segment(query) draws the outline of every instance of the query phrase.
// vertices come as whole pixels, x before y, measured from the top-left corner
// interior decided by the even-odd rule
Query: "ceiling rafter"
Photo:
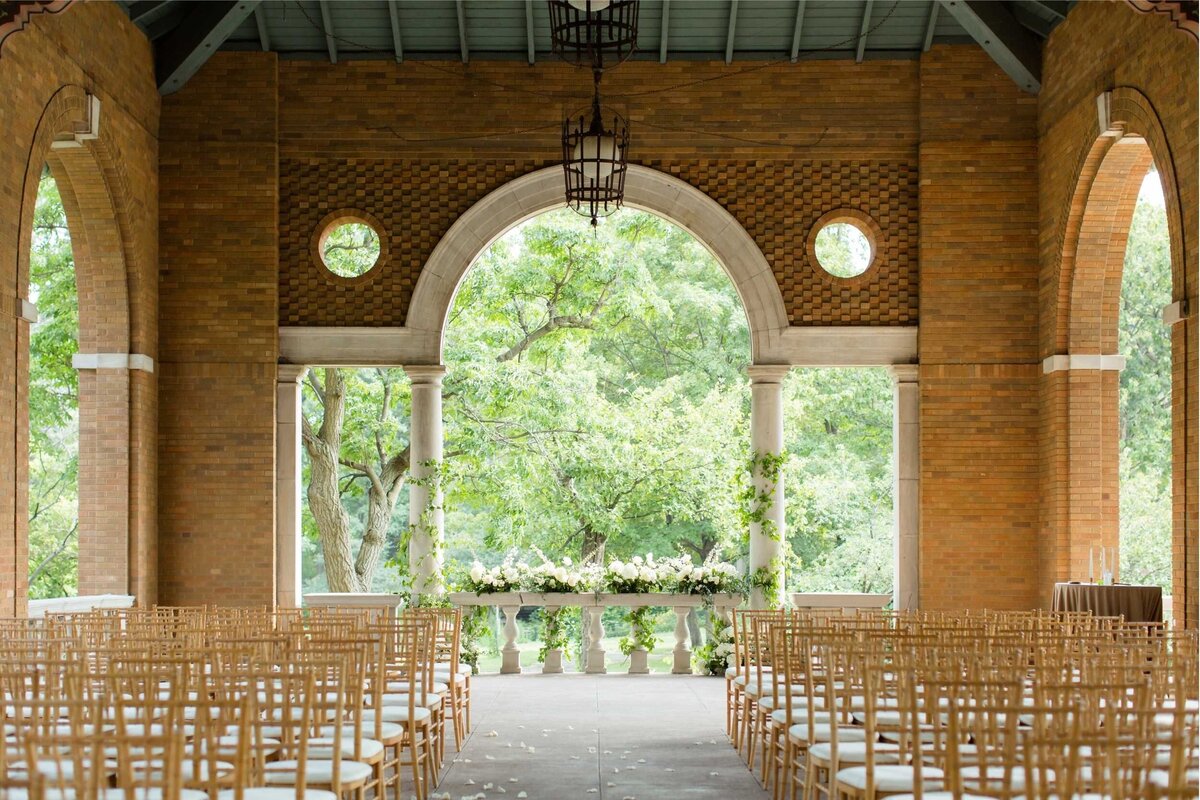
[[[659,49],[659,63],[666,63],[668,55],[668,39],[670,8],[670,0],[662,0]]]
[[[533,0],[525,0],[525,15],[528,63],[534,66],[536,56],[534,22]]]
[[[156,45],[156,73],[160,93],[169,94],[181,88],[203,65],[229,36],[259,5],[260,0],[238,0],[234,2],[203,2],[192,5],[181,23],[165,35]]]
[[[319,7],[328,55],[330,62],[336,64],[338,60],[338,50],[332,20],[330,8],[327,0],[319,0]]]
[[[270,38],[265,17],[265,11],[260,4],[254,9],[253,14],[259,38],[261,49],[265,52],[269,52],[271,48]]]
[[[799,57],[801,39],[806,10],[807,0],[798,0],[797,5],[790,55],[790,60],[795,63]]]
[[[396,0],[387,0],[395,61],[399,63],[403,61],[403,47],[400,22],[399,12]]]
[[[870,24],[873,4],[873,0],[865,0],[863,12],[856,49],[856,55],[855,59],[857,63],[861,63],[864,57]]]
[[[1040,42],[1018,22],[1003,4],[978,0],[941,0],[942,5],[1008,75],[1023,89],[1037,95],[1041,86],[1041,53]]]
[[[736,29],[739,0],[730,0],[729,14],[725,50],[725,63],[728,64],[732,63],[734,50],[734,44]]]
[[[464,64],[469,63],[469,51],[466,26],[466,22],[464,0],[455,0],[455,6],[461,59]]]
[[[938,14],[940,7],[939,2],[932,2],[930,8],[930,12],[923,41],[922,52],[928,52],[933,42],[937,24]]]

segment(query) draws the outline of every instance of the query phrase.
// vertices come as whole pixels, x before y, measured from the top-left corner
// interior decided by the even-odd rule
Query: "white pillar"
[[[441,594],[444,589],[442,575],[444,552],[442,496],[440,480],[435,481],[434,476],[439,475],[443,456],[442,403],[442,379],[446,371],[443,365],[404,367],[411,381],[410,467],[409,522],[413,532],[410,540],[409,559],[413,596]],[[426,515],[427,508],[433,509]]]
[[[751,444],[754,457],[779,456],[783,451],[783,417],[782,384],[791,367],[784,365],[751,365],[748,369],[751,385]],[[763,523],[752,523],[750,533],[750,570],[752,575],[761,568],[767,568],[779,557],[786,534],[785,525],[784,480],[772,481],[758,467],[753,477],[753,482],[759,494],[769,496],[770,500],[766,505]],[[751,592],[751,604],[753,608],[777,607],[783,603],[783,565],[777,565],[779,593],[776,597],[766,597],[758,587]]]
[[[894,383],[893,476],[894,536],[894,608],[902,611],[919,608],[919,578],[920,468],[920,402],[919,369],[917,365],[897,365],[890,368]]]
[[[301,482],[301,384],[308,367],[282,364],[277,369],[276,458],[276,605],[283,608],[295,608],[301,606]]]

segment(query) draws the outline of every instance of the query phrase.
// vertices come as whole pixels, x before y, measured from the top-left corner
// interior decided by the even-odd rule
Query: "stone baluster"
[[[562,661],[562,650],[559,648],[554,648],[546,651],[545,657],[542,670],[543,674],[555,674],[563,672]],[[550,618],[560,610],[558,607],[546,606],[543,611],[546,618]]]
[[[675,647],[673,653],[673,674],[689,674],[691,670],[691,652],[687,646],[689,634],[687,624],[687,618],[691,610],[691,607],[673,607],[676,616],[675,635]]]
[[[517,617],[521,608],[520,604],[501,607],[505,617],[504,632],[505,641],[502,650],[502,657],[501,674],[517,674],[521,673],[520,652],[516,644],[516,640],[519,632],[517,622]]]
[[[589,674],[603,674],[607,672],[605,661],[605,653],[603,646],[604,629],[602,619],[605,608],[600,605],[585,608],[589,616],[588,644],[586,666],[585,671]]]
[[[630,653],[630,664],[628,674],[649,674],[648,659],[648,652],[644,647],[638,646],[633,649]],[[630,636],[633,637],[635,632],[631,629]]]

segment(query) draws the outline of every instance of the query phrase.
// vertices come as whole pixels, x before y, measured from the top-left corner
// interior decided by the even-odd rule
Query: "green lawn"
[[[649,656],[648,663],[651,672],[670,673],[673,661],[674,636],[668,641],[660,634],[658,644]],[[618,643],[620,637],[607,637],[602,640],[606,655],[606,664],[610,672],[623,672],[628,670],[628,658],[621,653]],[[535,671],[541,669],[537,659],[540,646],[537,641],[517,642],[521,653],[521,665],[523,671]],[[479,664],[479,671],[483,674],[500,672],[501,657],[498,653],[493,655],[484,653]],[[564,658],[564,671],[581,671],[580,667]]]

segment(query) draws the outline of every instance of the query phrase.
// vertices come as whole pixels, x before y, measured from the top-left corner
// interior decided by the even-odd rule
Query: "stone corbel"
[[[117,369],[140,370],[149,373],[154,373],[154,362],[152,358],[146,355],[133,353],[76,353],[72,359],[72,366],[78,370],[94,370]]]
[[[1079,370],[1119,371],[1123,370],[1126,364],[1126,357],[1119,354],[1102,355],[1098,354],[1057,354],[1046,357],[1042,362],[1043,374],[1050,374],[1055,372]]]
[[[1169,304],[1163,307],[1162,312],[1162,322],[1169,327],[1184,321],[1190,317],[1193,304],[1189,299],[1183,299]]]

